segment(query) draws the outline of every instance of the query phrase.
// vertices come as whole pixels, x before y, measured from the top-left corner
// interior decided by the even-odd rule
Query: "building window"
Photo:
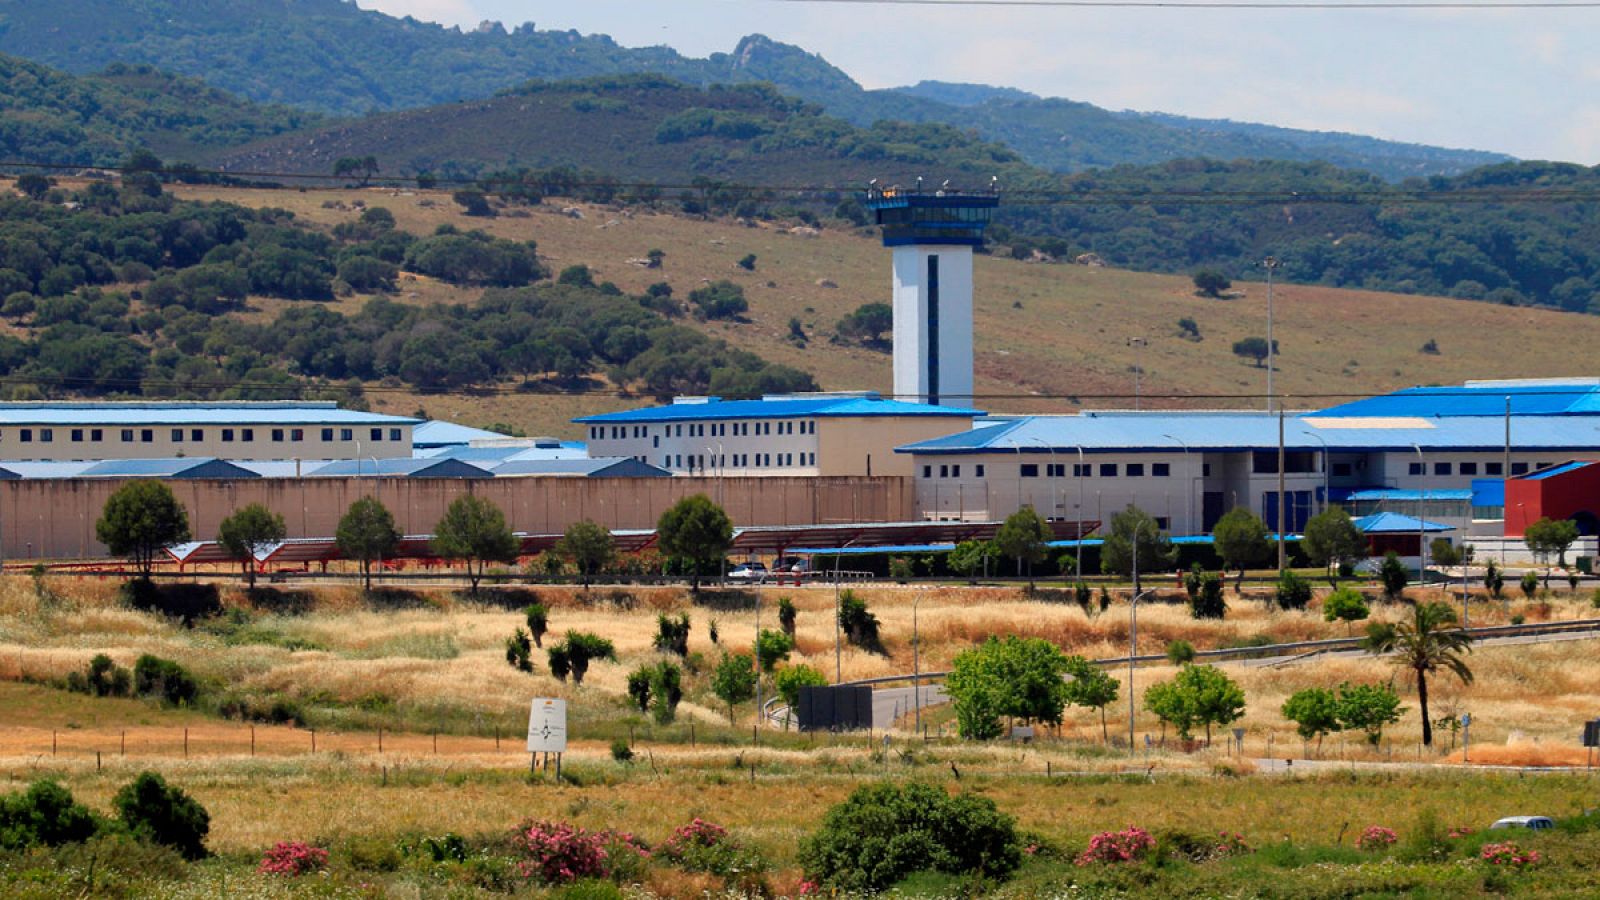
[[[40,440],[44,443],[48,443],[53,441],[53,429],[45,428],[40,430]]]
[[[1491,476],[1503,476],[1504,472],[1503,462],[1489,462],[1485,464],[1485,474]]]
[[[1433,474],[1437,476],[1448,476],[1452,474],[1452,464],[1449,462],[1436,462],[1433,466]]]
[[[660,435],[657,435],[652,438],[654,448],[659,448]]]
[[[103,440],[103,429],[90,429],[90,440],[97,443]]]
[[[671,456],[663,456],[662,468],[671,468]]]
[[[1478,464],[1475,462],[1462,462],[1459,466],[1459,474],[1466,476],[1474,476],[1478,474]]]
[[[1202,477],[1211,477],[1211,463],[1202,463]]]
[[[961,466],[958,464],[951,467],[952,477],[955,478],[961,478]]]
[[[221,430],[221,442],[233,442],[234,438],[234,429],[225,428]]]
[[[383,428],[371,428],[369,432],[369,437],[371,441],[375,443],[382,442],[383,438]]]
[[[190,440],[193,442],[201,442],[204,440],[203,431],[199,429],[192,429],[190,435]]]
[[[1347,462],[1337,462],[1332,464],[1331,469],[1331,474],[1335,477],[1348,477],[1352,475],[1352,465]]]
[[[292,429],[290,432],[290,438],[291,442],[300,442],[304,440],[304,433],[303,429]]]
[[[975,474],[977,478],[981,478],[985,477],[985,464],[977,464],[975,467]]]
[[[922,468],[922,477],[927,479],[932,477],[932,465],[924,465]]]
[[[140,429],[140,438],[142,443],[153,443],[154,439],[154,434],[153,429]]]
[[[941,464],[939,467],[939,478],[945,478],[949,477],[949,469],[948,465]]]
[[[1170,477],[1170,464],[1164,463],[1153,463],[1151,467],[1151,473],[1153,477]]]
[[[1020,467],[1020,477],[1038,477],[1038,464],[1022,464]]]
[[[121,440],[124,442],[134,442],[134,429],[121,429]]]
[[[397,442],[401,440],[401,428],[391,428],[389,431],[389,440],[393,442]]]
[[[32,443],[33,439],[33,430],[25,428],[20,430],[20,440],[24,443]]]
[[[285,434],[284,429],[278,428],[271,429],[271,438],[272,442],[283,442]]]
[[[1511,465],[1511,476],[1525,475],[1529,470],[1529,464],[1525,462],[1513,462]]]
[[[321,431],[321,440],[325,442],[332,442],[334,438],[334,430],[331,428],[323,428]]]
[[[345,428],[340,430],[340,439],[343,441],[349,441],[353,440],[353,429]]]
[[[171,429],[171,441],[174,443],[182,443],[184,440],[184,431],[180,428]]]
[[[1170,529],[1170,519],[1167,517],[1155,517],[1155,523],[1158,530],[1162,531],[1166,531]]]
[[[1073,463],[1073,477],[1084,477],[1092,475],[1092,464],[1085,464]]]
[[[1126,465],[1126,473],[1127,477],[1142,477],[1144,474],[1144,464],[1140,463],[1131,463]]]
[[[82,429],[71,429],[70,438],[73,443],[82,443],[84,433]]]
[[[1100,465],[1099,470],[1100,477],[1117,477],[1118,465],[1114,463],[1105,463]]]
[[[1425,467],[1423,463],[1419,462],[1412,462],[1408,464],[1408,474],[1412,476],[1421,476],[1425,474]]]
[[[241,432],[241,440],[245,442],[254,442],[253,428],[244,428]]]

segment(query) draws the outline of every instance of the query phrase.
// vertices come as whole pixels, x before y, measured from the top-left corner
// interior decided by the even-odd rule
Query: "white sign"
[[[532,701],[527,739],[527,750],[531,753],[564,753],[567,745],[567,729],[566,700],[550,698],[536,698]]]

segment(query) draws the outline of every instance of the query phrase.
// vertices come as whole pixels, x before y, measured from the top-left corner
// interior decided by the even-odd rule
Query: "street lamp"
[[[1139,410],[1141,406],[1142,355],[1137,351],[1147,346],[1149,342],[1143,337],[1134,337],[1127,340],[1127,346],[1135,349],[1135,362],[1134,366],[1135,380],[1135,410]]]
[[[1190,448],[1186,441],[1171,434],[1163,434],[1162,436],[1180,443],[1184,451],[1184,463],[1186,483],[1186,528],[1194,534],[1193,505],[1193,483],[1194,475],[1190,460]]]
[[[1274,404],[1273,376],[1275,349],[1273,337],[1273,275],[1275,270],[1279,265],[1279,261],[1274,257],[1268,255],[1262,263],[1267,275],[1267,412],[1272,412]]]
[[[1324,476],[1324,488],[1322,504],[1319,511],[1326,510],[1331,500],[1331,492],[1329,471],[1330,463],[1330,450],[1327,440],[1313,430],[1304,432],[1318,440],[1323,445],[1322,465]]]
[[[1078,461],[1076,475],[1078,496],[1077,501],[1077,552],[1075,556],[1075,582],[1082,584],[1082,557],[1084,549],[1084,540],[1085,536],[1081,527],[1084,496],[1083,490],[1084,476],[1086,465],[1084,461],[1084,451],[1082,446],[1076,446]]]
[[[1047,472],[1051,487],[1051,507],[1047,519],[1052,519],[1056,517],[1059,506],[1059,502],[1055,471],[1056,467],[1056,452],[1053,445],[1048,444],[1041,438],[1033,435],[1030,440],[1047,450],[1051,459]]]

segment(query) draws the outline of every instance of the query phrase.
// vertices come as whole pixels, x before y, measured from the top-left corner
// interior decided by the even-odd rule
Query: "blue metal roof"
[[[110,460],[93,463],[79,473],[79,477],[114,478],[207,478],[252,479],[260,477],[256,472],[223,460],[212,458],[189,458],[182,457],[162,459],[132,459]]]
[[[213,425],[222,426],[279,424],[296,425],[415,425],[418,419],[340,409],[332,402],[237,402],[215,403],[153,402],[99,403],[14,403],[0,403],[0,426],[32,425],[55,426],[93,425],[115,426],[166,425]]]
[[[1451,526],[1435,522],[1421,520],[1416,517],[1390,512],[1380,512],[1353,520],[1355,527],[1364,534],[1415,534],[1421,531],[1432,533],[1457,530]]]
[[[531,460],[586,459],[589,454],[584,446],[571,446],[569,442],[560,442],[550,446],[541,445],[535,446],[523,442],[498,444],[477,447],[454,445],[420,450],[414,454],[418,458],[441,459],[455,459],[475,463]]]
[[[1339,405],[1317,413],[1321,417],[1504,417],[1508,398],[1512,416],[1600,415],[1600,383],[1592,379],[1577,380],[1470,382],[1463,385],[1415,387]]]
[[[512,476],[568,476],[591,477],[672,477],[670,471],[627,457],[605,457],[601,458],[561,459],[514,459],[492,466],[492,474],[497,477]]]
[[[406,457],[385,459],[336,460],[305,474],[311,477],[338,477],[371,476],[421,478],[491,478],[491,473],[485,469],[455,460],[420,459]]]
[[[412,440],[413,447],[438,447],[458,445],[466,445],[475,440],[494,440],[507,438],[503,434],[443,421],[429,420],[416,425],[413,431]]]
[[[971,418],[984,414],[978,410],[882,399],[874,395],[861,396],[822,396],[768,397],[761,400],[724,400],[712,398],[582,417],[572,421],[583,424],[613,424],[742,419],[903,416],[935,416]]]
[[[1000,419],[979,419],[972,430],[898,447],[897,453],[1002,453],[1073,454],[1080,447],[1086,452],[1151,452],[1224,451],[1276,450],[1278,443],[1278,417],[1264,413],[1220,412],[1135,412],[1121,411]],[[1410,418],[1351,427],[1317,413],[1285,418],[1283,439],[1287,450],[1350,452],[1436,450],[1501,452],[1505,443],[1504,420],[1496,417]],[[1600,434],[1588,421],[1558,416],[1512,416],[1511,449],[1584,452],[1600,447]]]
[[[1498,478],[1472,479],[1471,496],[1471,505],[1478,507],[1504,507],[1505,500],[1504,480]]]
[[[1516,476],[1517,480],[1537,481],[1585,468],[1596,464],[1591,461],[1575,461],[1521,476]]]
[[[1334,488],[1329,491],[1329,499],[1335,502],[1361,502],[1398,501],[1416,502],[1423,501],[1471,501],[1473,494],[1472,489],[1441,489],[1433,490],[1378,488]]]

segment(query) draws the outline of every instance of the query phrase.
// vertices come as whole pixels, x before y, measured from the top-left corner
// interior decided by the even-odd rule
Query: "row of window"
[[[1431,471],[1434,476],[1449,476],[1453,474],[1464,476],[1477,476],[1481,470],[1478,462],[1464,461],[1455,464],[1446,461],[1432,463]],[[1511,476],[1519,476],[1551,467],[1552,463],[1543,463],[1533,466],[1526,462],[1512,462],[1511,467]],[[1484,462],[1482,466],[1482,475],[1498,477],[1504,475],[1504,466],[1502,462]],[[1422,476],[1428,473],[1428,469],[1423,462],[1409,462],[1408,467],[1408,474],[1412,476]],[[1335,465],[1334,474],[1339,474],[1339,466]]]
[[[19,443],[53,443],[56,429],[50,428],[18,428]],[[169,435],[171,443],[200,443],[206,440],[205,429],[171,428]],[[156,429],[148,428],[136,429],[120,429],[120,442],[125,443],[154,443]],[[70,443],[98,443],[104,441],[104,429],[96,428],[86,429],[74,428],[69,430]],[[240,442],[254,442],[255,428],[222,428],[220,432],[220,440],[225,443]],[[284,442],[286,435],[291,442],[304,441],[304,429],[289,429],[271,428],[271,442]],[[375,443],[384,442],[385,429],[371,427],[368,439]],[[339,441],[354,441],[354,428],[337,429]],[[390,442],[402,441],[402,429],[391,428],[386,431]],[[322,428],[321,440],[325,442],[335,441],[335,428]]]
[[[665,468],[705,469],[709,466],[722,467],[730,466],[737,468],[807,465],[816,465],[816,453],[797,453],[757,453],[753,454],[741,453],[706,456],[702,454],[676,455],[663,455],[661,465]]]
[[[691,423],[662,425],[659,434],[651,434],[651,426],[645,425],[623,426],[591,426],[589,430],[590,440],[644,438],[654,436],[659,447],[659,437],[713,437],[812,434],[816,434],[816,422],[812,420],[786,420],[777,422],[769,421],[719,423]]]

